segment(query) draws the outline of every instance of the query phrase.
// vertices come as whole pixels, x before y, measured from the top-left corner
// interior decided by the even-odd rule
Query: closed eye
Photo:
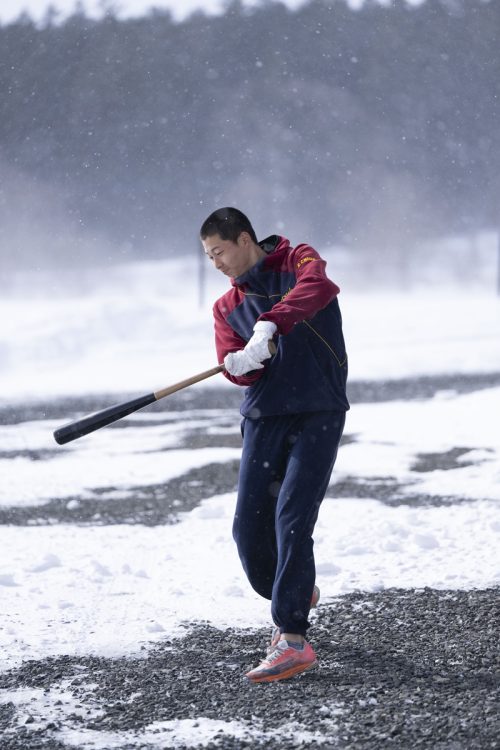
[[[223,249],[215,249],[209,254],[208,252],[207,254],[210,260],[214,260],[214,258],[221,256],[223,252]]]

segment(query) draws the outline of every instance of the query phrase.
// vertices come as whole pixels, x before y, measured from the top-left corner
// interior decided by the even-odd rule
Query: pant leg
[[[291,632],[306,635],[311,597],[315,580],[315,568],[312,536],[321,503],[327,490],[345,421],[345,413],[340,412],[302,414],[287,439],[292,442],[287,461],[286,468],[276,504],[275,521],[276,545],[276,568],[272,596],[272,617],[282,632]]]
[[[238,494],[233,526],[233,534],[243,568],[252,587],[262,596],[268,599],[272,598],[277,562],[277,547],[275,527],[275,513],[277,500],[285,472],[287,459],[290,447],[286,439],[289,417],[266,417],[261,419],[245,419],[243,423],[243,445],[238,484]]]
[[[315,576],[312,535],[321,502],[326,492],[345,421],[345,413],[326,412],[263,418],[258,420],[246,419],[244,425],[244,439],[238,487],[238,496],[233,527],[233,534],[243,568],[251,585],[257,593],[272,601],[272,613],[274,621],[282,631],[305,634]]]

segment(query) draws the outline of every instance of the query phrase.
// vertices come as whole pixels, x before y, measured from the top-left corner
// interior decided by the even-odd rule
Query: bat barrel
[[[151,393],[121,404],[115,405],[67,424],[56,430],[53,434],[55,440],[58,444],[62,445],[101,428],[130,414],[156,401],[155,393]]]

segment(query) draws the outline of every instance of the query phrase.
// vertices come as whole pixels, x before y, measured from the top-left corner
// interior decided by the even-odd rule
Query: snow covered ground
[[[324,602],[354,591],[374,592],[386,588],[474,589],[500,585],[500,387],[463,394],[445,390],[426,400],[355,404],[348,416],[346,433],[354,439],[342,447],[332,482],[355,481],[368,487],[387,479],[400,485],[403,499],[394,506],[369,496],[326,498],[322,507],[315,536],[318,579]],[[269,605],[248,589],[230,536],[234,493],[205,497],[193,511],[181,513],[177,523],[162,526],[69,524],[0,526],[1,670],[17,666],[24,660],[62,654],[138,655],[142,647],[185,633],[186,623],[207,621],[217,627],[253,627],[269,624]],[[195,289],[185,286],[180,262],[162,262],[112,269],[105,278],[90,272],[51,286],[48,279],[27,297],[21,288],[0,299],[0,317],[7,324],[0,335],[0,392],[3,405],[52,399],[68,394],[111,393],[146,393],[214,365],[210,305],[197,306]],[[62,422],[49,418],[0,426],[1,507],[35,507],[60,497],[77,504],[96,497],[101,487],[113,487],[117,497],[125,497],[136,488],[163,483],[196,467],[237,460],[240,451],[234,447],[179,448],[186,429],[210,430],[209,408],[165,420],[165,414],[140,412],[126,430],[104,430],[58,449],[51,434]],[[423,374],[500,372],[500,300],[491,290],[456,287],[360,293],[339,279],[352,379],[381,380]],[[444,454],[461,448],[454,465],[422,472],[416,467],[423,454]],[[149,741],[166,744],[166,735],[180,742],[189,725],[153,729]],[[81,747],[118,747],[124,737],[94,740],[88,735],[64,740]],[[213,433],[238,435],[239,415],[228,410],[229,425]],[[227,281],[212,274],[206,299],[222,292]],[[0,694],[0,702],[28,703],[33,695]],[[420,505],[410,502],[415,495],[432,497],[434,502]],[[219,375],[205,385],[232,388]],[[48,452],[46,460],[32,460],[25,451]],[[218,730],[214,725],[204,734],[205,742]]]
[[[0,576],[5,622],[1,637],[4,667],[49,654],[99,653],[109,655],[137,652],[144,643],[183,633],[183,623],[208,620],[218,627],[260,625],[269,622],[269,606],[250,590],[242,574],[231,537],[233,494],[207,498],[173,525],[152,527],[55,525],[24,527],[0,526]],[[447,393],[430,400],[357,405],[350,411],[346,432],[357,440],[342,447],[332,482],[348,477],[371,483],[390,477],[402,483],[409,498],[415,494],[462,500],[452,506],[437,503],[435,507],[390,506],[369,498],[325,499],[315,534],[318,578],[325,599],[356,590],[375,591],[383,587],[483,588],[500,583],[500,439],[495,420],[487,417],[499,411],[500,387],[459,396]],[[54,497],[78,497],[81,504],[104,484],[116,488],[115,494],[124,497],[134,485],[157,484],[196,466],[238,458],[236,448],[164,449],[178,441],[187,422],[143,428],[138,417],[137,428],[99,433],[72,444],[51,460],[4,459],[0,495],[2,505],[36,505]],[[428,472],[412,472],[411,465],[421,453],[445,453],[457,446],[466,447],[455,468]],[[33,449],[49,449],[56,421],[20,425]],[[3,450],[19,447],[15,426],[0,428]]]

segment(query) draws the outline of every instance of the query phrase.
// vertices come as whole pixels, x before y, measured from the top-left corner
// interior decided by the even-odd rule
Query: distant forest
[[[0,29],[0,260],[5,268],[11,264],[77,263],[83,260],[147,257],[194,252],[201,220],[219,205],[237,205],[251,216],[261,236],[276,232],[320,246],[341,243],[357,250],[387,254],[410,252],[413,243],[423,238],[499,227],[500,212],[500,0],[427,0],[416,7],[399,0],[384,5],[367,1],[361,10],[352,11],[343,0],[314,0],[294,11],[271,0],[251,9],[234,0],[219,17],[196,13],[178,24],[168,12],[153,11],[140,19],[120,20],[110,11],[102,20],[89,20],[81,6],[63,23],[51,11],[40,25],[25,15]]]

